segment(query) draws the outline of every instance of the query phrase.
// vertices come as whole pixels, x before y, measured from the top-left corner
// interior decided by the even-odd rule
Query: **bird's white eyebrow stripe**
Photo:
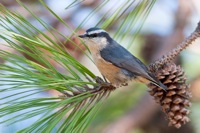
[[[96,33],[97,34],[102,32],[106,32],[106,31],[101,29],[99,30],[91,31],[86,34],[90,35]]]

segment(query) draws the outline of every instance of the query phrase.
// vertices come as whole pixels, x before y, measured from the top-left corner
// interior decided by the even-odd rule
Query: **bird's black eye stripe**
[[[88,35],[88,37],[97,37],[97,35],[99,34],[96,33]]]

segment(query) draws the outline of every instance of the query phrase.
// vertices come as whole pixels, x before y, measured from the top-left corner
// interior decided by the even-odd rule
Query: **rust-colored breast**
[[[128,82],[128,78],[122,73],[120,68],[117,67],[111,63],[110,63],[106,61],[102,58],[99,56],[95,56],[94,58],[96,65],[103,76],[105,76],[113,85],[117,87],[121,86],[121,84],[126,83]]]

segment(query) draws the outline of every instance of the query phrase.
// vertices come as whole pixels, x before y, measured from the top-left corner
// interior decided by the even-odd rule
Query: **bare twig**
[[[162,58],[159,59],[149,65],[149,69],[152,71],[155,71],[162,67],[166,64],[170,62],[175,59],[176,56],[180,54],[180,52],[181,52],[189,46],[194,41],[199,37],[200,37],[200,21],[197,26],[197,27],[194,32],[181,43],[175,48],[167,54],[163,55]]]

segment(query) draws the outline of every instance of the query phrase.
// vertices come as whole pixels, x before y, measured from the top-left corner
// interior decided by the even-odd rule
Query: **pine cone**
[[[189,86],[190,85],[186,84],[186,78],[183,71],[180,66],[176,66],[175,64],[169,64],[171,65],[167,65],[163,68],[155,72],[156,77],[165,85],[168,87],[167,93],[162,89],[152,84],[149,85],[150,91],[149,89],[150,95],[152,95],[154,97],[157,103],[161,104],[162,108],[162,111],[167,115],[167,119],[169,119],[169,125],[171,126],[175,126],[176,128],[180,128],[181,126],[182,125],[190,121],[190,119],[186,116],[191,112],[186,108],[191,106],[189,99],[191,96],[190,92],[188,90]]]

